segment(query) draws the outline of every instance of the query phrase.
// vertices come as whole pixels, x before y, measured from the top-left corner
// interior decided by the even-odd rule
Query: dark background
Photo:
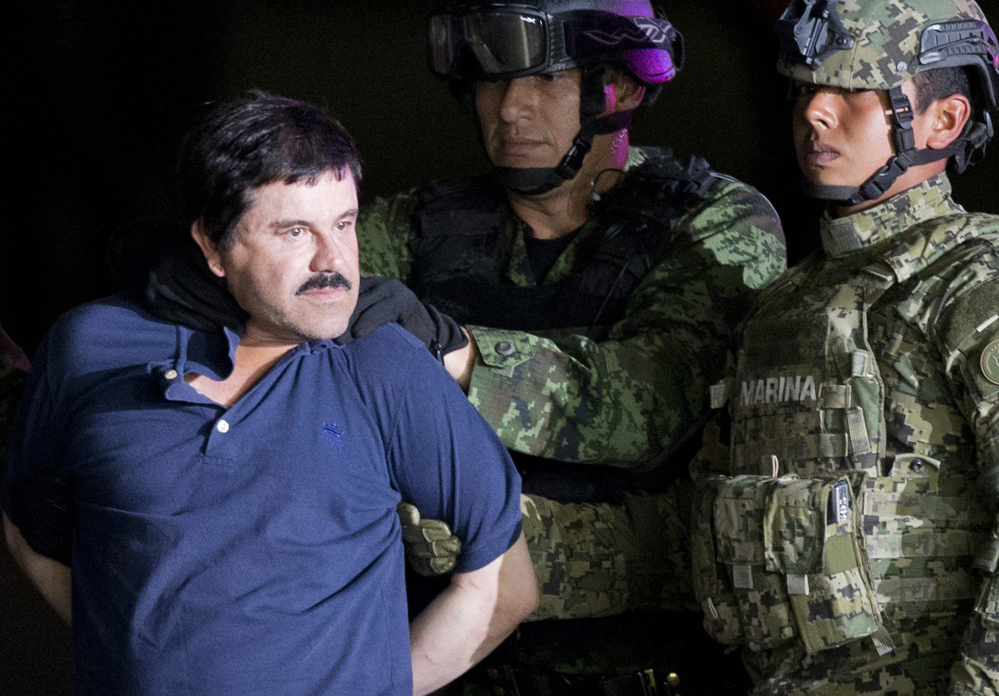
[[[444,84],[426,71],[422,25],[435,0],[344,2],[312,0],[175,0],[130,2],[45,0],[20,4],[19,15],[7,15],[3,65],[2,160],[8,172],[0,210],[0,324],[31,354],[51,323],[63,311],[112,291],[104,256],[108,236],[117,226],[138,218],[170,216],[173,210],[173,159],[182,133],[213,103],[257,88],[329,106],[356,138],[364,160],[362,202],[445,175],[482,172],[485,164],[472,123],[456,109]],[[687,39],[687,64],[656,105],[638,116],[632,132],[633,144],[669,145],[682,154],[702,154],[716,169],[754,184],[775,204],[783,220],[792,262],[816,246],[815,206],[798,195],[784,80],[776,74],[772,24],[784,3],[778,0],[662,0],[658,3]],[[69,633],[0,551],[0,694],[58,696],[71,693]],[[955,180],[956,197],[969,209],[999,213],[995,155]],[[980,3],[993,20],[999,19],[999,0]]]

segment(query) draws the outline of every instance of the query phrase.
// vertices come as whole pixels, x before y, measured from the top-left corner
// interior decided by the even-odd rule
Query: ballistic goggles
[[[669,81],[682,66],[683,47],[681,35],[666,18],[616,15],[612,13],[592,11],[578,11],[552,15],[528,6],[504,5],[477,5],[445,10],[431,17],[428,23],[429,58],[431,71],[447,77],[465,81],[506,79],[585,66],[608,60],[624,60],[641,81],[657,84]]]

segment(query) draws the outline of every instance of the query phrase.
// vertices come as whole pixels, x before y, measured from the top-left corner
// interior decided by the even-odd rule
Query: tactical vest
[[[934,265],[896,286],[896,274],[885,261],[893,251],[829,287],[806,283],[822,262],[818,254],[762,294],[759,311],[746,330],[734,381],[712,388],[713,407],[728,399],[731,413],[731,476],[712,476],[701,486],[695,504],[693,547],[695,589],[714,638],[728,644],[744,643],[753,653],[803,644],[809,657],[864,638],[875,657],[895,650],[887,625],[904,636],[933,612],[945,624],[956,603],[972,601],[979,578],[970,573],[974,550],[980,548],[993,521],[984,506],[975,504],[971,492],[975,482],[947,477],[941,487],[940,462],[925,455],[894,451],[885,430],[886,385],[868,338],[868,316],[887,292],[895,308],[934,273]],[[917,432],[908,441],[920,445]]]
[[[419,231],[415,244],[411,287],[420,298],[462,323],[522,331],[550,336],[567,331],[603,341],[610,327],[623,317],[627,299],[651,268],[674,249],[693,242],[676,228],[684,214],[705,197],[709,188],[720,178],[703,159],[692,157],[683,164],[668,149],[646,148],[646,161],[621,175],[618,184],[591,206],[597,229],[585,231],[571,274],[563,280],[536,286],[518,286],[504,277],[512,248],[510,220],[512,216],[505,191],[488,177],[455,180],[432,185],[421,193],[417,215]],[[598,502],[618,499],[623,491],[662,490],[676,473],[661,467],[653,472],[633,472],[614,467],[593,465],[584,468],[511,452],[523,475],[525,491],[563,502]]]
[[[577,327],[590,336],[594,328],[608,327],[622,318],[628,297],[673,239],[673,231],[684,214],[703,198],[716,176],[704,160],[693,158],[683,165],[668,150],[646,149],[647,159],[635,169],[622,174],[620,183],[594,204],[591,212],[599,229],[580,241],[579,257],[569,278],[529,288],[516,285],[504,278],[511,246],[509,221],[512,215],[505,191],[488,177],[455,180],[432,185],[422,192],[416,217],[420,230],[415,242],[412,287],[419,297],[462,323],[533,332]]]

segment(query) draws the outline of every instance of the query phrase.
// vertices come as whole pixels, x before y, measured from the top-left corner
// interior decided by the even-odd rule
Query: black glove
[[[141,296],[147,309],[158,318],[207,332],[223,325],[238,331],[248,316],[229,293],[225,280],[211,273],[201,251],[193,239],[176,225],[157,221],[138,221],[123,226],[116,230],[109,243],[108,259],[114,283],[121,289],[133,290]]]
[[[144,299],[151,312],[162,319],[198,330],[209,331],[223,325],[237,332],[249,316],[237,303],[229,291],[225,280],[213,274],[209,269],[203,254],[194,241],[190,239],[185,243],[178,243],[168,250],[150,272],[144,294]]]
[[[447,354],[468,345],[468,339],[460,327],[453,319],[441,313],[431,305],[422,303],[412,291],[399,281],[378,276],[361,279],[357,304],[345,333],[336,339],[337,344],[344,345],[355,339],[369,334],[387,323],[395,322],[421,340],[439,361]]]

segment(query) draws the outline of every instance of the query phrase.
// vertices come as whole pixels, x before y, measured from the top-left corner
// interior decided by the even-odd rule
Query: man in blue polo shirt
[[[73,624],[78,694],[423,694],[453,679],[499,643],[537,604],[536,582],[520,526],[519,480],[501,443],[422,344],[393,324],[340,348],[328,340],[343,333],[357,300],[356,184],[361,174],[353,142],[339,124],[319,108],[261,94],[218,111],[189,136],[180,164],[192,235],[247,317],[245,325],[205,332],[153,318],[128,294],[75,309],[58,321],[39,350],[14,434],[2,495],[7,542],[21,565],[53,606]],[[402,541],[395,506],[403,499],[454,525],[466,546],[454,582],[407,628]]]

